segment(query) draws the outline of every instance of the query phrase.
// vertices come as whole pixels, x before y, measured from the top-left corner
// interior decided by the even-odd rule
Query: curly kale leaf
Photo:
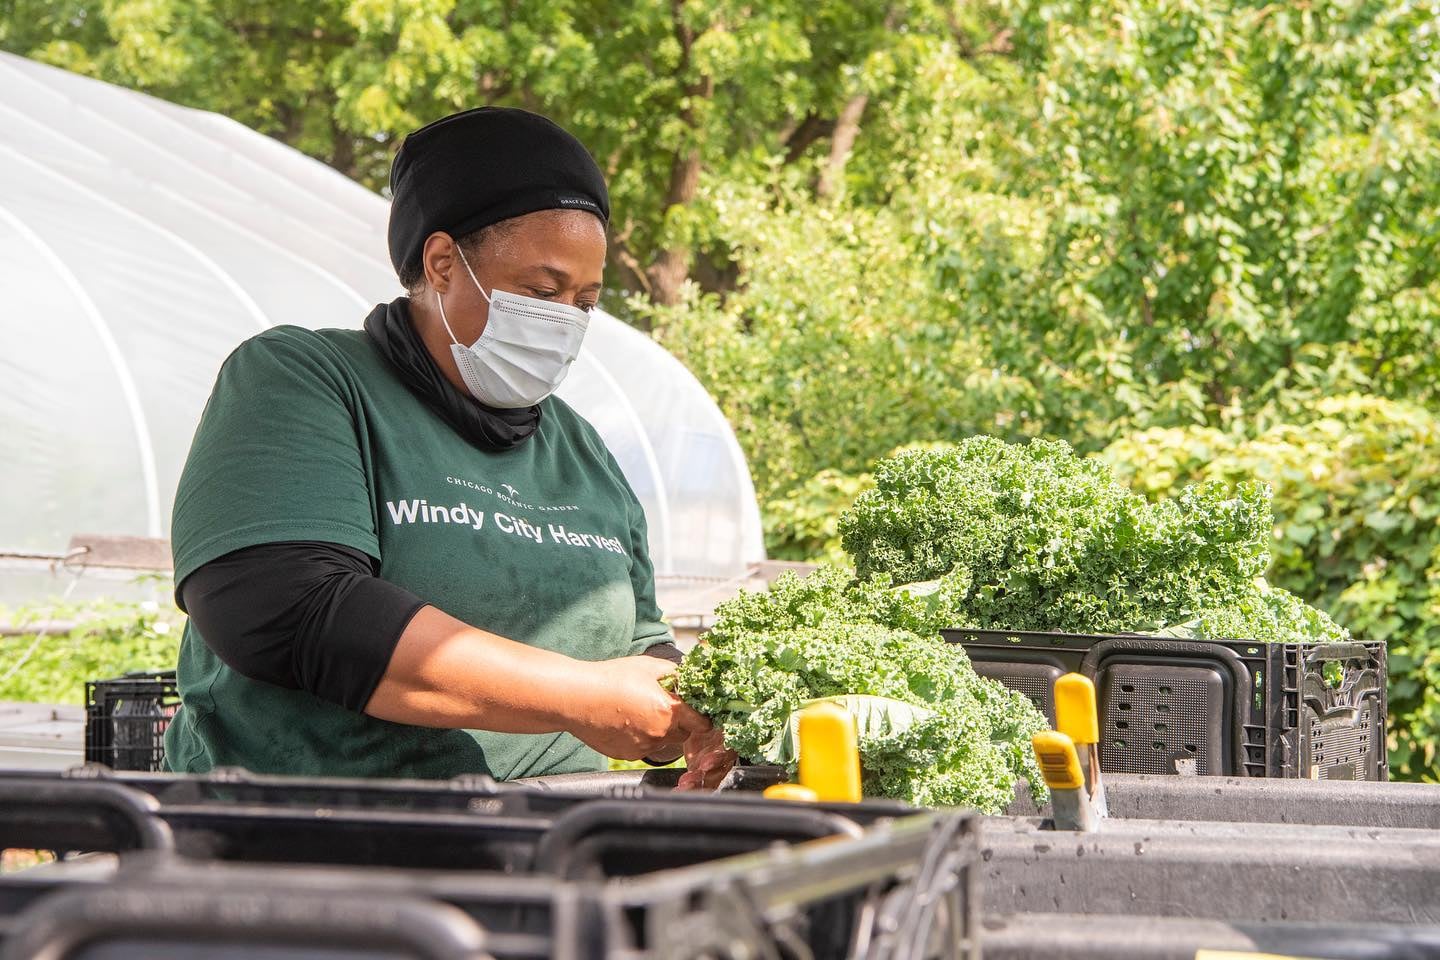
[[[1028,700],[976,675],[962,649],[935,636],[923,636],[873,623],[854,623],[826,616],[815,605],[838,574],[830,573],[782,584],[776,607],[818,622],[814,626],[784,622],[771,629],[754,629],[725,618],[685,659],[677,672],[676,693],[723,728],[727,745],[749,760],[793,763],[793,722],[797,711],[812,700],[835,699],[856,715],[866,792],[931,805],[963,805],[998,813],[1013,799],[1017,779],[1043,784],[1029,749],[1029,738],[1046,723]],[[747,616],[756,614],[759,598],[750,596],[737,605]]]
[[[967,570],[957,569],[928,582],[897,584],[885,573],[862,580],[837,567],[825,566],[802,578],[792,573],[782,574],[765,592],[744,592],[716,607],[717,622],[707,634],[707,641],[714,643],[732,635],[756,631],[776,631],[838,623],[873,623],[926,636],[938,635],[941,629],[968,625],[958,618],[972,582]]]
[[[1327,614],[1305,603],[1288,591],[1261,581],[1231,597],[1225,605],[1204,610],[1191,620],[1160,631],[1164,635],[1190,639],[1241,640],[1269,643],[1317,642],[1324,643],[1352,641],[1349,631],[1335,623]]]
[[[979,436],[947,449],[908,452],[882,462],[875,471],[875,488],[861,495],[839,523],[843,543],[862,578],[888,577],[895,583],[928,580],[962,569],[971,580],[968,595],[951,611],[958,624],[1008,629],[1100,632],[1154,628],[1223,604],[1269,565],[1270,493],[1263,485],[1243,484],[1232,492],[1218,486],[1189,487],[1173,499],[1152,504],[1119,483],[1102,462],[1076,456],[1064,442],[1037,440],[1021,446]]]

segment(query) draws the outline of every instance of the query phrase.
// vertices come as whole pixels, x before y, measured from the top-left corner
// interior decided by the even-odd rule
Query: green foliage
[[[1227,482],[1254,477],[1274,487],[1276,522],[1273,530],[1270,580],[1319,602],[1361,638],[1386,642],[1389,648],[1392,773],[1403,778],[1440,778],[1440,602],[1440,418],[1415,405],[1360,396],[1347,396],[1321,400],[1308,423],[1277,425],[1251,436],[1198,427],[1148,431],[1113,443],[1104,455],[1137,489],[1155,497],[1190,479]]]
[[[846,589],[842,572],[829,568],[803,580],[787,574],[770,594],[746,594],[720,608],[717,628],[685,658],[677,674],[677,693],[724,729],[726,744],[747,759],[794,764],[793,723],[797,710],[818,699],[833,698],[857,716],[865,792],[932,806],[959,805],[998,813],[1012,801],[1017,777],[1043,784],[1028,743],[1046,723],[1028,699],[974,673],[963,650],[938,638],[883,626],[887,613],[870,605],[884,588]]]
[[[1039,440],[1020,445],[977,436],[953,448],[907,453],[881,462],[875,470],[875,488],[861,495],[840,521],[841,537],[861,576],[884,574],[903,584],[963,569],[974,579],[957,617],[980,626],[1008,629],[1089,632],[1154,629],[1181,622],[1209,608],[1224,605],[1252,585],[1268,563],[1269,493],[1262,485],[1244,484],[1232,495],[1218,485],[1189,488],[1155,505],[1118,482],[1104,463],[1076,456],[1064,442]]]
[[[695,202],[699,182],[762,182],[772,166],[791,166],[808,176],[820,160],[843,105],[867,89],[866,64],[923,37],[993,30],[984,15],[955,20],[944,5],[922,0],[897,7],[875,0],[749,3],[684,1],[667,4],[589,0],[298,0],[282,3],[176,0],[16,0],[0,22],[0,47],[189,105],[218,111],[291,144],[379,190],[385,184],[390,155],[404,132],[448,113],[485,104],[521,106],[551,114],[582,138],[608,172],[614,208],[613,261],[623,285],[671,301],[699,252],[724,267],[724,249],[713,242],[709,206]]]
[[[135,603],[105,600],[81,604],[42,606],[19,611],[6,619],[21,626],[34,625],[37,632],[0,637],[0,677],[4,677],[29,652],[29,657],[12,675],[0,682],[0,700],[62,704],[84,704],[84,684],[88,681],[117,677],[129,671],[174,669],[183,619],[173,608],[151,602]],[[74,625],[65,632],[38,634],[51,621]]]
[[[869,474],[851,475],[827,468],[791,490],[768,501],[763,517],[766,540],[772,545],[771,556],[776,559],[810,562],[844,563],[844,554],[838,530],[839,516],[871,482]]]
[[[959,42],[927,36],[870,58],[863,74],[874,94],[847,170],[846,193],[820,201],[783,169],[761,186],[707,180],[697,202],[714,210],[713,229],[742,282],[718,295],[694,286],[683,305],[650,314],[665,344],[689,363],[737,424],[766,509],[769,547],[784,556],[832,554],[807,510],[818,491],[861,476],[875,459],[914,439],[1061,437],[1090,452],[1137,428],[1298,421],[1317,399],[1352,389],[1435,404],[1439,256],[1433,224],[1440,207],[1440,92],[1430,75],[1440,50],[1437,3],[1328,2],[1299,9],[1210,0],[1180,2],[1007,0],[1000,8],[1012,31],[983,55]]]
[[[772,208],[768,190],[737,190],[713,198],[747,284],[724,298],[691,288],[684,309],[651,312],[662,342],[677,353],[716,396],[752,454],[757,484],[766,497],[806,500],[806,487],[826,469],[858,474],[877,458],[912,440],[980,430],[1002,431],[996,410],[1007,408],[1022,386],[1005,379],[996,383],[982,363],[982,343],[955,323],[958,295],[935,287],[934,277],[916,269],[911,213],[897,208],[816,210],[792,187],[782,208]]]
[[[1019,20],[1019,59],[1035,76],[1045,140],[1026,173],[1036,188],[1049,188],[1056,207],[1044,273],[1082,293],[1084,308],[1055,315],[1052,324],[1069,326],[1113,350],[1107,420],[1213,421],[1221,408],[1240,401],[1253,408],[1271,400],[1292,411],[1297,399],[1336,379],[1379,392],[1434,396],[1434,352],[1416,347],[1433,339],[1436,319],[1436,237],[1427,228],[1440,201],[1437,89],[1430,74],[1437,44],[1435,3],[1334,0],[1297,7],[1224,2],[1111,3],[1102,14],[1092,3],[1039,1],[1010,4]]]

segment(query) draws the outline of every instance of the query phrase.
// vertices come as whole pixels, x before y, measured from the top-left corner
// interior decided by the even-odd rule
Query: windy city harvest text
[[[578,547],[592,547],[620,554],[625,554],[623,546],[617,539],[594,534],[571,532],[562,524],[546,523],[544,529],[522,518],[517,518],[497,511],[492,513],[494,527],[505,533],[526,538],[542,544],[547,534],[552,542]],[[453,507],[430,506],[426,500],[419,499],[398,502],[387,501],[386,506],[394,525],[422,523],[463,525],[477,531],[483,529],[487,515],[470,507],[463,502]]]

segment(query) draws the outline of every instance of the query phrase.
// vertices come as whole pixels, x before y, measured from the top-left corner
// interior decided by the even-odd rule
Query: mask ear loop
[[[493,303],[491,294],[487,293],[479,283],[464,254],[462,249],[458,243],[455,243],[455,249],[472,280],[479,291],[486,300],[488,305]]]
[[[493,303],[493,299],[479,283],[465,256],[458,242],[455,242],[454,248],[472,281],[489,305]],[[438,309],[442,318],[442,323],[456,345],[464,347],[464,344],[459,341],[448,323],[448,319],[445,313],[441,296],[438,289],[434,291]]]
[[[442,319],[442,323],[450,336],[455,345],[464,346],[455,335],[448,322],[443,305],[443,301],[437,288],[434,292],[437,305]]]

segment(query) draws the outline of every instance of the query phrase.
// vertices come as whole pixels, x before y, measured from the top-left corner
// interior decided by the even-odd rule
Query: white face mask
[[[589,315],[579,307],[498,291],[487,293],[479,283],[457,243],[455,249],[475,285],[489,304],[488,321],[479,339],[469,347],[461,344],[451,329],[438,290],[435,294],[442,320],[454,343],[451,349],[464,383],[477,400],[494,408],[514,409],[532,406],[554,393],[578,354],[588,325]]]

